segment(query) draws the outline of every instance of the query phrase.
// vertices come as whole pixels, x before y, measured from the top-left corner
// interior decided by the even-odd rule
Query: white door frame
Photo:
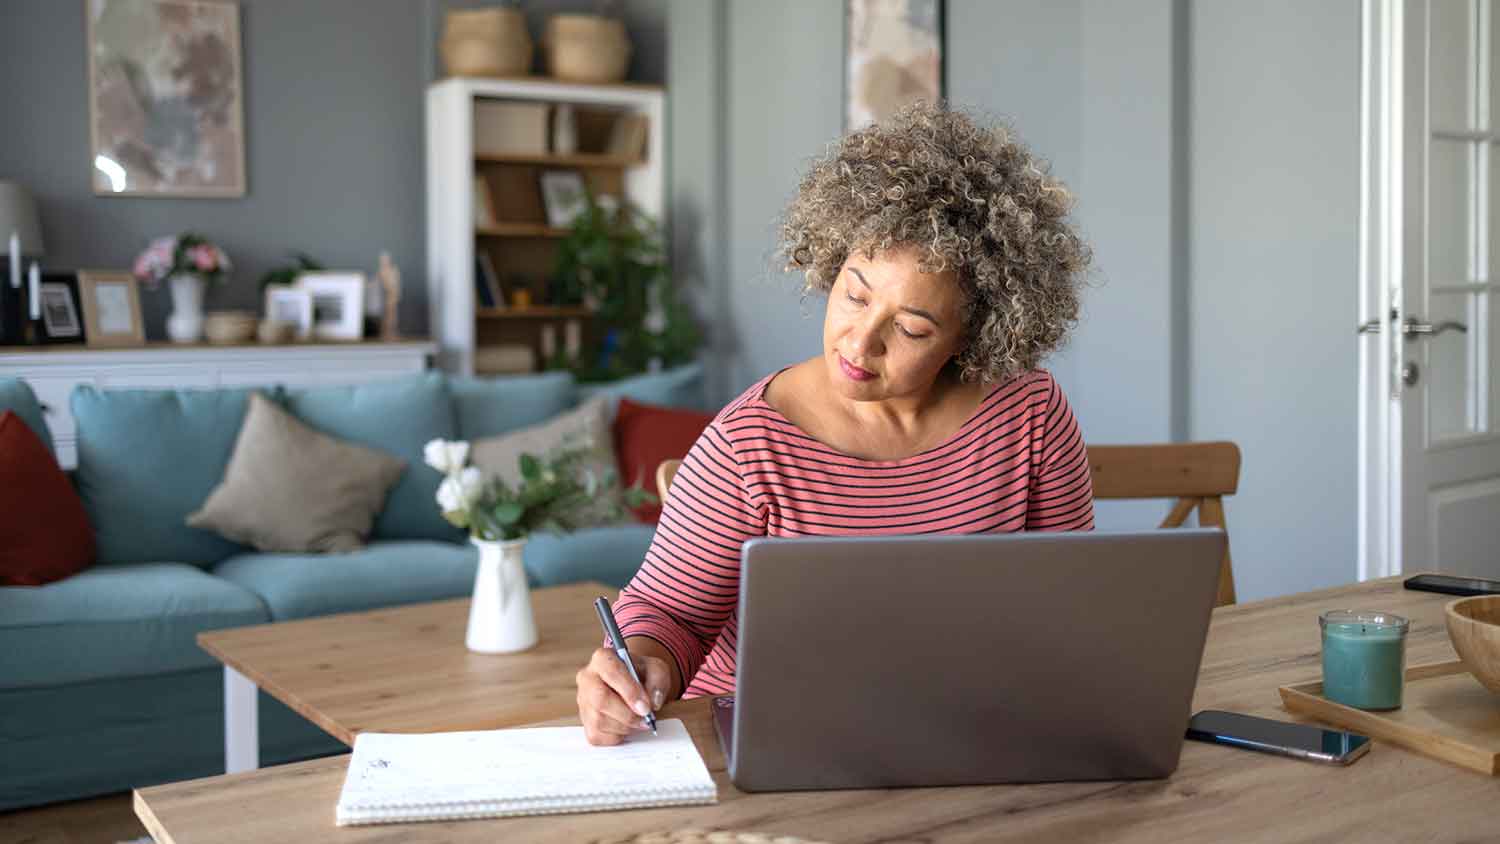
[[[1401,435],[1399,358],[1404,350],[1395,329],[1400,317],[1403,244],[1404,131],[1404,4],[1402,0],[1362,0],[1362,42],[1360,148],[1361,160],[1358,274],[1359,292],[1355,327],[1365,328],[1359,336],[1358,501],[1358,577],[1360,581],[1400,574],[1403,570],[1401,526]]]

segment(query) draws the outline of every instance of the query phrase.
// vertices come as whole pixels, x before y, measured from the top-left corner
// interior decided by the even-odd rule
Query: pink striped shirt
[[[673,654],[685,686],[684,698],[732,692],[735,686],[738,594],[742,542],[760,536],[1014,532],[1024,530],[1080,530],[1093,528],[1092,486],[1085,449],[1073,413],[1054,379],[1045,371],[1031,371],[990,391],[975,414],[944,443],[906,459],[887,461],[864,460],[845,455],[810,437],[765,401],[766,377],[728,405],[696,441],[675,477],[654,538],[641,569],[623,591],[614,611],[624,635],[652,637]]]

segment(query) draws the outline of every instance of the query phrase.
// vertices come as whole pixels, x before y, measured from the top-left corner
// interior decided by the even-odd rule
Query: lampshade
[[[36,257],[43,256],[44,250],[40,222],[35,202],[27,190],[19,184],[12,181],[0,180],[0,253],[8,252],[10,234],[18,232],[22,255]]]

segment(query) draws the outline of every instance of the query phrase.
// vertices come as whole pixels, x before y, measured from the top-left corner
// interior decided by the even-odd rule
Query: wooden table
[[[135,811],[160,844],[257,842],[266,840],[490,842],[494,841],[561,842],[628,840],[636,834],[685,828],[744,830],[843,842],[1143,841],[1493,840],[1499,830],[1500,781],[1377,742],[1368,756],[1346,769],[1188,742],[1178,772],[1167,780],[865,791],[744,794],[730,784],[704,700],[670,704],[662,715],[686,720],[719,786],[718,806],[392,826],[336,827],[332,818],[347,764],[347,756],[137,790]],[[1289,720],[1279,705],[1276,686],[1319,676],[1318,612],[1335,607],[1388,610],[1412,618],[1408,660],[1413,664],[1454,658],[1441,617],[1448,596],[1404,591],[1396,578],[1216,610],[1195,697],[1194,708],[1223,708]]]
[[[587,582],[531,591],[539,645],[520,654],[488,655],[469,652],[464,645],[469,599],[460,599],[200,633],[197,643],[225,665],[226,768],[231,773],[258,768],[257,686],[342,742],[351,746],[358,731],[417,732],[493,729],[554,719],[576,712],[574,673],[603,639],[592,600],[619,591],[602,583]]]

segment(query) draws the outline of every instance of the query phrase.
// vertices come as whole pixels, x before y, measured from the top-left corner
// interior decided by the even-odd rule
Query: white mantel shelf
[[[350,357],[363,358],[393,354],[406,357],[416,354],[434,354],[437,345],[424,339],[386,341],[273,344],[248,343],[242,344],[196,344],[152,343],[139,347],[117,348],[92,348],[81,345],[17,346],[0,346],[0,368],[15,365],[49,365],[159,363],[183,363],[197,360],[208,361],[281,360],[312,357]]]
[[[284,386],[299,387],[350,385],[400,377],[425,371],[438,347],[425,339],[382,342],[214,345],[208,344],[181,345],[165,343],[122,349],[93,349],[83,346],[0,347],[0,377],[18,377],[26,381],[43,404],[47,425],[55,441],[57,457],[65,469],[76,464],[76,426],[70,411],[70,395],[81,384],[103,389],[204,389]]]

